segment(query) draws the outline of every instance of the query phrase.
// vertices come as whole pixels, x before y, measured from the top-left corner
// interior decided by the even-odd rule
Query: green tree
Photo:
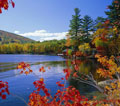
[[[81,17],[80,12],[80,10],[77,8],[74,9],[75,15],[72,15],[72,20],[70,20],[70,27],[69,25],[70,28],[69,33],[72,37],[76,36],[77,38],[81,25],[81,20],[80,15]]]
[[[89,38],[92,33],[94,29],[93,27],[94,26],[93,21],[93,20],[90,16],[86,15],[85,15],[83,19],[82,24],[81,30],[84,42],[89,42],[90,39]]]

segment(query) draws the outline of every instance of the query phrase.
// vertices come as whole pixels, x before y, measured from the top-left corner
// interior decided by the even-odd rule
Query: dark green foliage
[[[87,15],[83,17],[85,18],[80,18],[80,10],[77,8],[75,8],[74,11],[75,11],[75,15],[72,16],[72,20],[70,22],[70,26],[71,30],[70,28],[69,33],[71,36],[71,38],[74,43],[74,47],[75,51],[78,50],[78,46],[83,43],[88,42],[90,42],[91,38],[90,37],[92,36],[90,36],[94,30],[94,24],[92,18],[89,16]]]
[[[95,21],[96,25],[99,23],[104,23],[106,19],[106,18],[101,17],[97,17]]]
[[[84,38],[85,42],[88,42],[89,40],[89,38],[92,33],[94,29],[93,27],[94,25],[93,21],[91,17],[87,15],[85,15],[83,19],[82,24],[81,30],[83,38]]]
[[[78,34],[80,29],[81,23],[80,12],[81,11],[77,8],[74,9],[75,15],[72,15],[72,20],[70,20],[70,27],[69,34],[72,36],[78,36]]]

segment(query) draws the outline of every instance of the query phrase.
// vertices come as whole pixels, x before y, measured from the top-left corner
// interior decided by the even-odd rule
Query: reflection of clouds
[[[27,76],[33,76],[37,78],[38,77],[34,76],[36,75],[40,77],[38,78],[42,77],[46,79],[50,78],[49,79],[49,80],[53,79],[52,80],[55,78],[60,78],[65,76],[65,74],[63,72],[64,67],[60,66],[59,64],[55,66],[51,66],[49,70],[48,68],[49,67],[42,64],[39,65],[35,65],[31,66],[31,68],[35,74],[35,75],[33,73],[32,73]],[[20,74],[21,69],[20,71],[20,69],[15,69],[5,72],[0,73],[0,78],[13,77],[26,76],[25,74]],[[40,73],[39,70],[42,66],[46,66],[45,67],[46,72],[42,74],[41,75],[41,71]]]
[[[12,70],[14,73],[15,78],[16,77],[20,75],[20,70],[16,69]]]
[[[49,67],[45,67],[46,72],[42,74],[42,77],[46,78],[53,77],[59,77],[57,76],[62,77],[65,75],[63,72],[64,67],[62,67],[58,65],[54,67],[50,67],[50,69],[47,68]],[[41,72],[39,72],[39,69],[42,68],[40,67],[44,65],[35,65],[31,67],[31,68],[35,74],[41,77]]]

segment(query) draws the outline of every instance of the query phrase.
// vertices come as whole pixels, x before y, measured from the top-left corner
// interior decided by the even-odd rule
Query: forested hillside
[[[4,44],[8,43],[6,44],[11,43],[30,43],[35,41],[33,40],[28,38],[15,34],[8,32],[0,30],[0,44]]]

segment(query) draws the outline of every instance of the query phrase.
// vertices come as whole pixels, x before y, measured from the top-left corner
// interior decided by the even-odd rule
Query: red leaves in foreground
[[[36,90],[32,93],[30,94],[29,99],[29,104],[28,102],[29,106],[46,106],[44,104],[48,102],[49,101],[48,97],[51,97],[50,93],[49,93],[47,88],[45,86],[44,79],[43,78],[39,78],[41,79],[34,82],[33,81],[34,86],[38,89]],[[41,90],[43,91],[45,95],[43,96],[42,96],[39,94]]]
[[[72,70],[68,68],[69,69],[65,69],[62,71],[66,74],[65,77],[67,81],[70,76]]]
[[[13,9],[15,6],[15,4],[12,0],[11,2]]]
[[[29,106],[90,106],[90,102],[89,104],[88,99],[80,95],[79,91],[74,88],[70,86],[68,88],[60,89],[62,90],[57,90],[57,92],[53,98],[52,99],[50,98],[45,94],[45,96],[42,96],[38,93],[40,92],[34,92],[30,94],[29,99]],[[35,84],[34,85],[38,87],[39,86],[40,88],[42,87],[41,84],[40,85],[38,84],[42,82],[38,81],[33,83]],[[43,88],[47,91],[45,92],[49,91],[45,88]],[[44,83],[42,83],[43,84],[44,86]],[[58,83],[60,83],[59,81]]]
[[[41,80],[38,80],[33,83],[34,85],[37,89],[38,90],[36,90],[32,93],[31,93],[29,97],[29,101],[28,105],[31,106],[90,106],[90,102],[89,104],[88,99],[83,96],[80,95],[80,92],[71,86],[70,85],[67,89],[66,87],[65,89],[64,84],[61,84],[62,81],[59,81],[55,83],[60,87],[64,87],[64,88],[59,89],[61,90],[57,90],[57,92],[54,96],[53,98],[48,91],[48,90],[45,86],[44,79],[42,78],[39,79]],[[43,95],[40,95],[40,92],[41,90],[43,91],[45,95],[41,96]],[[64,72],[69,73],[70,70],[65,69]],[[61,80],[64,80],[64,78],[61,78]]]
[[[39,78],[41,79],[34,82],[33,81],[34,86],[38,89],[37,90],[33,92],[39,92],[40,90],[44,90],[43,91],[48,98],[50,95],[48,92],[48,89],[45,87],[44,80],[43,78]]]
[[[2,9],[0,7],[0,13],[2,13]]]
[[[15,3],[11,0],[0,0],[0,13],[2,13],[2,8],[5,8],[3,9],[8,10],[9,4],[9,3],[12,4],[13,9],[15,7]]]
[[[65,90],[58,90],[55,96],[56,96],[56,103],[58,99],[59,101],[60,99],[60,101],[59,105],[61,106],[65,105],[63,106],[84,106],[82,104],[84,103],[81,103],[82,101],[87,100],[87,99],[81,96],[79,92],[79,91],[74,88],[70,86],[69,87],[64,89]],[[61,103],[63,104],[60,104]]]
[[[43,72],[44,74],[45,70],[43,66],[39,69],[39,72]]]
[[[28,74],[34,72],[30,69],[30,65],[28,63],[22,62],[18,64],[20,65],[16,66],[18,67],[16,68],[21,70],[20,74],[25,73],[27,76]]]
[[[2,97],[2,99],[6,99],[6,97],[5,93],[7,93],[9,95],[10,94],[8,88],[8,82],[6,82],[0,81],[0,97]]]
[[[64,84],[61,84],[61,81],[59,81],[55,83],[60,87],[64,87]]]

